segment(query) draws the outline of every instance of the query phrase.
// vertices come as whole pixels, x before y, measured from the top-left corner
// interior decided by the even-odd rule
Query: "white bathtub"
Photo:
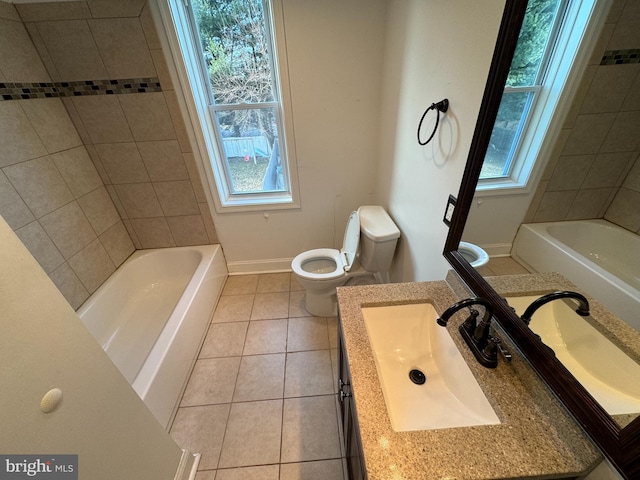
[[[175,414],[177,407],[227,276],[226,264],[219,244],[136,251],[77,311],[83,322],[161,424],[168,428]]]
[[[604,220],[584,220],[580,221],[522,224],[513,243],[511,255],[531,271],[536,272],[557,272],[588,293],[607,308],[634,328],[640,332],[640,237],[616,225]]]

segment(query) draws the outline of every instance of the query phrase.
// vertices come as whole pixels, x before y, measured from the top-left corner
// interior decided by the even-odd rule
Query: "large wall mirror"
[[[608,412],[569,371],[540,341],[523,321],[511,310],[478,269],[474,268],[458,250],[459,242],[465,239],[465,226],[474,222],[474,206],[478,203],[477,186],[488,149],[493,147],[491,139],[514,53],[527,8],[528,0],[507,0],[495,50],[467,163],[458,195],[457,203],[444,250],[444,255],[457,273],[475,294],[487,298],[492,302],[498,322],[558,398],[601,450],[603,454],[625,479],[640,478],[640,418],[632,415],[623,421]],[[603,24],[610,7],[621,9],[620,5],[633,2],[599,0],[591,3],[600,5],[600,20]],[[640,166],[632,167],[633,162],[639,163],[636,143],[636,152],[631,152],[621,171],[639,170]],[[640,76],[636,75],[627,88],[640,88]],[[640,136],[638,121],[634,130],[627,130],[637,140]],[[615,163],[611,154],[605,170],[610,171]],[[588,71],[594,78],[598,78],[597,66]],[[639,251],[627,252],[630,258],[637,258]],[[598,299],[598,292],[586,291],[593,298]],[[558,132],[550,131],[547,135],[559,138]],[[620,17],[629,23],[629,17],[620,12]],[[612,89],[621,88],[619,83],[608,85]],[[486,228],[492,228],[491,222],[485,220]],[[631,30],[640,31],[637,25],[631,25]],[[495,218],[501,217],[500,211],[494,211]],[[625,71],[629,74],[633,68],[640,70],[640,65]],[[613,193],[605,201],[610,205]],[[620,187],[621,180],[617,180],[615,187]],[[590,158],[592,166],[597,155]],[[593,201],[592,195],[582,195]],[[608,70],[601,75],[607,78]],[[633,97],[640,100],[640,93]],[[599,219],[604,215],[601,208]],[[581,75],[589,69],[583,68]],[[597,31],[603,31],[601,24]]]

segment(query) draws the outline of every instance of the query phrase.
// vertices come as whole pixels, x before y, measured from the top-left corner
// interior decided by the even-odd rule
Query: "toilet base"
[[[316,294],[306,291],[305,296],[305,308],[311,315],[322,317],[333,317],[337,316],[337,295],[335,291],[331,294]]]

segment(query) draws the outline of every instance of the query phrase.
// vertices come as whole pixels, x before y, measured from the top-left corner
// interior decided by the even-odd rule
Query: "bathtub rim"
[[[529,270],[536,273],[549,272],[558,272],[580,288],[584,290],[624,321],[640,332],[640,321],[637,314],[640,309],[640,291],[583,255],[552,235],[549,231],[549,227],[560,224],[577,223],[590,223],[626,233],[633,234],[625,229],[604,219],[593,219],[556,222],[527,223],[520,226],[514,240],[510,255]],[[544,251],[537,249],[532,253],[524,243],[532,240],[540,242],[539,247],[544,247]],[[550,256],[545,257],[542,253],[553,255],[553,260]]]

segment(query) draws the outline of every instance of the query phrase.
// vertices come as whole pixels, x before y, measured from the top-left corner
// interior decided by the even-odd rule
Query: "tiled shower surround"
[[[595,54],[591,59],[578,88],[577,94],[545,170],[534,199],[525,218],[525,222],[538,222],[604,218],[636,233],[640,233],[640,52],[640,30],[637,26],[640,21],[640,2],[632,0],[614,2],[608,19],[597,45]]]
[[[136,249],[216,243],[217,238],[174,91],[146,2],[142,0],[97,0],[13,5],[0,1],[0,213],[75,309]]]

